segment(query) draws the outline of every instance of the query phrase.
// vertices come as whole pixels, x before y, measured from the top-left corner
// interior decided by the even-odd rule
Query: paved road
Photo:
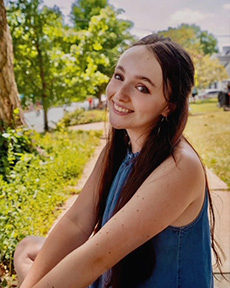
[[[36,111],[26,112],[24,112],[24,115],[26,123],[29,127],[30,128],[34,129],[38,132],[44,132],[44,112],[42,108],[39,112],[39,115],[36,114]],[[48,112],[48,124],[49,128],[55,128],[57,123],[63,118],[65,111],[64,112],[64,107],[56,107],[54,108],[50,108]],[[75,110],[78,108],[83,108],[84,110],[88,110],[89,106],[88,100],[84,102],[80,102],[74,103],[66,107],[66,111],[70,112]],[[97,100],[96,98],[95,101]],[[97,104],[96,102],[95,105]]]

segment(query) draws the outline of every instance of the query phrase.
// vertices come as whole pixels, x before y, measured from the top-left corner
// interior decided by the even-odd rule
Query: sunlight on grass
[[[230,187],[230,112],[227,112],[217,106],[217,100],[211,99],[213,101],[207,100],[209,101],[198,102],[190,105],[191,109],[190,112],[191,114],[188,120],[187,126],[185,130],[185,135],[200,155],[206,166],[210,169],[225,182],[227,183],[228,187]]]
[[[193,114],[202,113],[215,112],[219,112],[220,110],[219,105],[218,107],[218,102],[216,98],[212,99],[202,100],[198,100],[194,103],[190,103],[190,113]]]

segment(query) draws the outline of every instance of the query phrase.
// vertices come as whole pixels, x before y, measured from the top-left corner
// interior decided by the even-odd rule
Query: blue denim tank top
[[[152,274],[144,283],[136,285],[135,288],[213,288],[213,280],[212,269],[211,252],[210,229],[208,215],[208,192],[206,192],[205,200],[202,208],[197,218],[191,223],[183,227],[176,227],[170,226],[152,238],[152,242],[155,252],[156,263]],[[133,167],[135,157],[137,157],[139,153],[132,154],[129,150],[121,165],[112,184],[108,197],[102,223],[103,226],[110,219],[112,215],[120,194]],[[104,274],[95,282],[88,288],[104,288],[111,272],[110,270]]]

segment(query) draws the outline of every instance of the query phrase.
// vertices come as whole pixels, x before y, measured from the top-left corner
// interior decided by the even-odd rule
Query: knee
[[[17,267],[17,266],[27,262],[30,261],[34,261],[45,240],[45,238],[33,236],[29,236],[20,241],[16,248],[14,255],[14,265],[16,269]]]
[[[26,249],[26,246],[27,248],[29,244],[30,246],[30,243],[32,240],[33,239],[32,236],[27,236],[27,237],[20,241],[17,246],[15,251],[15,255],[16,254],[20,253]]]
[[[18,282],[20,284],[22,283],[31,268],[32,265],[44,242],[45,238],[33,236],[30,236],[25,238],[20,242],[16,248],[14,255],[14,267],[17,274]]]

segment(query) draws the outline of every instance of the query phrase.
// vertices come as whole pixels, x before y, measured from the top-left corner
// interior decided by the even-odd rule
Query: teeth
[[[114,107],[117,111],[121,112],[126,113],[130,112],[130,110],[123,108],[119,106],[114,103]]]

